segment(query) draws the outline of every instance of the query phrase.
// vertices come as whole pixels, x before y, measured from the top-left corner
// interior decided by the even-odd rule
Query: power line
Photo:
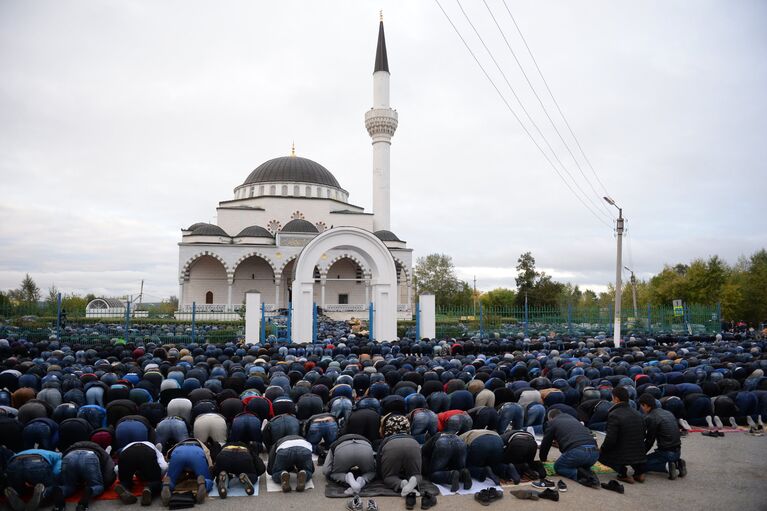
[[[502,0],[504,6],[510,17],[532,60],[539,75],[545,86],[547,91],[575,142],[582,156],[591,170],[606,196],[610,196],[605,186],[599,177],[582,147],[578,139],[549,86],[521,30],[518,25],[505,0]]]
[[[567,142],[562,135],[537,91],[527,74],[524,67],[521,63],[494,14],[488,5],[487,0],[482,0],[506,45],[527,83],[552,127],[572,159],[581,175],[587,183],[597,199],[597,203],[601,205],[605,210],[608,217],[612,219],[612,213],[606,204],[601,200],[601,196],[596,190],[591,181],[586,175],[578,160]]]
[[[547,153],[543,149],[527,128],[488,73],[464,38],[438,0],[434,0],[443,13],[451,26],[456,33],[491,85],[495,90],[507,108],[517,121],[525,133],[538,149],[555,172],[571,192],[586,209],[599,221],[604,225],[612,229],[613,227],[595,212],[575,191],[559,171],[554,164]]]

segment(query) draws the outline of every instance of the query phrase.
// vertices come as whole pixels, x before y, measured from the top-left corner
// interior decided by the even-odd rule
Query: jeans
[[[170,481],[170,490],[174,489],[183,471],[187,470],[194,473],[195,476],[204,476],[206,483],[207,491],[211,491],[213,487],[213,482],[205,453],[200,447],[193,445],[179,445],[174,449],[168,462],[168,474]]]
[[[467,447],[466,465],[473,478],[483,482],[488,476],[487,468],[490,468],[500,479],[510,479],[510,474],[509,465],[503,462],[504,450],[504,443],[500,436],[496,435],[483,435],[473,440]]]
[[[66,454],[62,460],[61,487],[65,498],[69,497],[75,493],[78,487],[82,484],[89,486],[93,497],[101,496],[105,489],[99,458],[94,452],[87,450],[75,450]]]
[[[338,435],[338,424],[334,421],[324,421],[322,422],[313,422],[310,424],[306,434],[306,440],[311,443],[316,453],[320,442],[323,442],[326,449],[335,441]]]
[[[457,436],[452,434],[443,434],[436,440],[431,457],[431,474],[426,474],[431,481],[437,484],[450,484],[452,471],[464,469],[466,467],[467,447],[465,443]]]
[[[510,424],[513,430],[519,430],[523,429],[524,419],[524,409],[517,403],[508,402],[503,404],[499,412],[499,417],[497,431],[501,434],[505,432],[509,427]]]
[[[411,434],[420,444],[424,444],[426,439],[427,434],[432,435],[436,434],[438,429],[438,419],[436,415],[429,410],[421,410],[411,415]]]
[[[570,479],[577,480],[577,469],[583,467],[589,470],[597,461],[599,457],[599,449],[595,446],[579,446],[562,453],[559,458],[555,461],[554,466],[555,472]]]
[[[196,418],[193,425],[193,434],[195,438],[203,442],[207,442],[211,440],[220,444],[224,444],[227,440],[227,426],[225,418],[221,415],[217,413],[205,413]]]
[[[297,446],[279,449],[275,452],[274,459],[272,466],[272,479],[278,484],[281,482],[280,478],[281,472],[286,471],[288,472],[304,470],[307,475],[307,481],[311,480],[311,478],[314,468],[311,452],[307,448]]]
[[[458,435],[462,434],[472,429],[473,422],[470,416],[466,414],[457,414],[452,416],[447,420],[443,429],[444,433],[450,433]]]
[[[229,434],[228,442],[256,442],[260,447],[262,440],[261,421],[257,416],[249,414],[241,414],[234,418]]]
[[[536,434],[542,434],[543,428],[542,430],[546,411],[544,405],[537,403],[532,403],[527,407],[525,415],[525,427],[532,427]]]
[[[680,451],[679,449],[671,451],[657,449],[648,455],[647,456],[647,461],[645,465],[645,471],[649,471],[667,473],[667,463],[678,461],[680,458]]]
[[[695,426],[707,426],[706,417],[713,415],[713,406],[711,400],[708,396],[701,394],[694,395],[686,396],[684,400],[687,418],[688,423]]]
[[[25,425],[22,435],[25,449],[30,449],[36,448],[47,450],[55,450],[59,441],[59,428],[57,423],[49,419],[36,419]]]
[[[25,490],[27,486],[33,486],[41,482],[45,487],[44,498],[56,482],[52,467],[48,461],[41,456],[37,455],[26,455],[17,457],[10,462],[6,469],[7,484],[20,493]]]
[[[119,423],[115,431],[116,446],[118,451],[122,449],[130,443],[149,440],[149,433],[145,424],[136,420],[126,420]]]
[[[167,417],[158,424],[155,431],[157,442],[162,444],[163,448],[167,450],[169,447],[178,443],[189,437],[189,434],[187,426],[184,420],[179,417]]]

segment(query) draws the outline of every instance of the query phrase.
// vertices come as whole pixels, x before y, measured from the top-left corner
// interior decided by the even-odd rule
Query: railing
[[[327,304],[320,307],[324,312],[368,312],[368,305],[364,304]]]

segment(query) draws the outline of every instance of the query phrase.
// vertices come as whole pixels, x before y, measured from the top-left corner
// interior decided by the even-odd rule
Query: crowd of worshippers
[[[0,339],[0,480],[11,509],[31,511],[44,504],[63,511],[67,498],[80,494],[77,511],[83,511],[110,487],[125,504],[149,505],[158,497],[164,506],[180,508],[203,502],[214,486],[223,499],[234,477],[250,495],[264,472],[285,492],[304,490],[317,471],[355,497],[375,479],[407,499],[409,509],[425,479],[455,491],[472,487],[472,480],[514,483],[533,481],[534,490],[511,491],[516,497],[557,499],[567,484],[548,481],[544,464],[555,445],[560,453],[552,466],[556,474],[586,486],[624,492],[617,480],[602,484],[591,467],[598,461],[616,471],[621,483],[645,482],[645,473],[661,473],[672,479],[685,476],[688,468],[681,454],[681,438],[691,426],[723,427],[723,422],[750,426],[753,434],[761,434],[767,411],[767,360],[764,341],[719,335],[715,338],[633,339],[617,349],[606,340],[569,341],[538,339],[527,350],[519,349],[519,339],[373,342],[352,336],[310,344],[283,343],[206,345],[102,344],[96,346],[66,345],[54,340]],[[434,506],[437,497],[426,492],[421,507]],[[594,431],[605,433],[600,446]],[[359,511],[358,497],[349,508]]]

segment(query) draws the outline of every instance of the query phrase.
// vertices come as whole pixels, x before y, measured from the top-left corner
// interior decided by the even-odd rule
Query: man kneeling
[[[681,436],[675,417],[672,413],[657,406],[656,399],[650,394],[646,393],[639,396],[638,403],[645,416],[644,421],[646,430],[645,435],[645,447],[648,452],[645,470],[649,471],[667,473],[672,480],[678,476],[683,477],[687,474],[685,461],[681,457]],[[649,452],[657,440],[657,448],[653,453]]]

